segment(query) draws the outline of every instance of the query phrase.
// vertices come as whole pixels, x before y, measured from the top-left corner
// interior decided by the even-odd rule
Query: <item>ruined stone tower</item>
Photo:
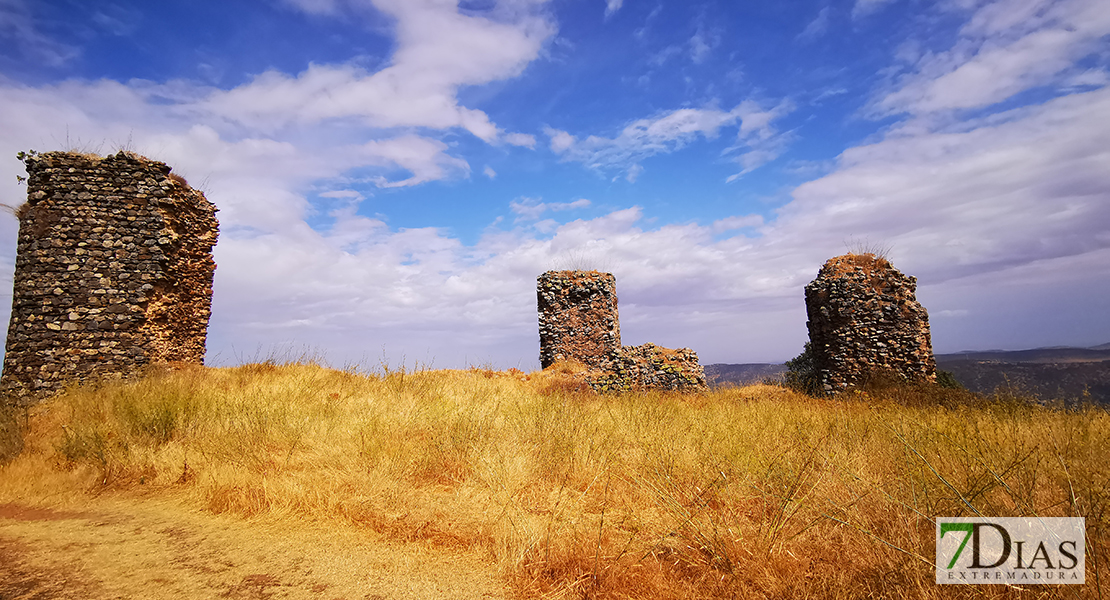
[[[615,278],[612,274],[595,271],[548,271],[539,277],[537,291],[539,322],[541,367],[546,368],[560,360],[575,359],[590,367],[601,366],[611,353],[621,349]]]
[[[562,360],[575,360],[585,365],[588,370],[581,377],[595,391],[622,391],[634,389],[699,390],[707,388],[704,372],[694,351],[686,348],[674,350],[648,344],[632,347],[621,347],[615,278],[612,274],[593,271],[548,271],[538,278],[537,294],[539,317],[541,366],[545,369]]]
[[[203,362],[215,264],[211,254],[219,232],[213,205],[164,164],[125,151],[103,158],[86,154],[51,152],[24,157],[27,172],[28,200],[16,211],[20,221],[11,315],[0,387],[18,396],[39,396],[60,389],[65,383],[105,375],[126,375],[151,362]]]
[[[916,278],[902,274],[885,259],[871,254],[849,254],[829,259],[805,290],[810,347],[820,379],[819,383],[827,393],[862,383],[871,375],[877,373],[895,374],[906,379],[936,382],[936,368],[931,343],[927,311],[915,300]]]

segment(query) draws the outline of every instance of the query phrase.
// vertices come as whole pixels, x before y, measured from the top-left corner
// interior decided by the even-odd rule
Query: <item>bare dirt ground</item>
[[[509,596],[494,567],[473,553],[381,541],[373,532],[337,523],[290,523],[210,514],[187,508],[173,500],[101,495],[75,507],[44,507],[14,503],[0,504],[0,600],[184,598],[374,600],[415,599],[493,599]]]

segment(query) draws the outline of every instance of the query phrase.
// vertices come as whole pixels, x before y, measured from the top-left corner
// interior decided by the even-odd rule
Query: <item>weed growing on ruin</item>
[[[20,161],[26,163],[27,160],[36,156],[40,153],[32,149],[27,151],[21,151],[17,152],[16,157]]]
[[[870,256],[877,260],[888,261],[890,254],[893,249],[892,245],[864,240],[853,239],[853,240],[844,244],[848,255],[865,256]]]
[[[172,172],[168,174],[168,178],[177,184],[183,187],[188,188],[190,187],[186,179],[182,176],[178,174]]]
[[[555,260],[554,270],[612,272],[613,260],[604,250],[589,250],[581,248],[574,248],[563,253]]]
[[[11,214],[21,221],[30,213],[32,206],[27,202],[25,201],[17,205],[13,205],[4,203],[0,203],[0,209]]]
[[[0,502],[142,491],[216,513],[294,520],[325,519],[340,527],[371,530],[388,539],[443,549],[480,549],[500,567],[506,581],[522,598],[922,598],[1064,594],[1049,585],[1032,590],[934,587],[933,583],[934,521],[937,516],[986,515],[1084,516],[1088,523],[1088,595],[1097,596],[1106,579],[1110,415],[1101,409],[1054,410],[1004,398],[943,404],[914,386],[869,386],[832,399],[813,399],[776,385],[733,388],[698,394],[630,393],[599,396],[565,383],[569,375],[560,372],[438,371],[395,368],[372,376],[331,370],[319,366],[270,362],[230,368],[156,371],[144,380],[73,389],[33,409],[26,451],[0,471]]]
[[[28,159],[32,158],[38,154],[38,152],[33,150],[21,151],[17,152],[16,157],[18,160],[26,165]],[[16,177],[17,184],[22,184],[27,181],[27,177],[17,174]],[[3,205],[12,209],[13,211],[19,209],[8,205]],[[22,218],[19,214],[16,214],[17,217]]]

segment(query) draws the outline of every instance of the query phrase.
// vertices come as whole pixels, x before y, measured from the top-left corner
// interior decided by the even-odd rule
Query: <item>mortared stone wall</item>
[[[537,292],[540,338],[540,363],[545,369],[561,361],[578,361],[588,368],[582,376],[594,391],[617,391],[649,389],[668,390],[701,390],[707,388],[704,372],[694,351],[686,348],[674,350],[648,344],[632,347],[621,347],[615,278],[612,274],[595,271],[549,271],[538,277]]]
[[[219,234],[214,205],[163,164],[125,151],[104,158],[80,153],[52,152],[26,156],[28,199],[16,212],[20,220],[11,312],[0,388],[17,398],[35,398],[58,390],[68,383],[108,375],[127,375],[152,362],[203,363],[215,265],[211,252]]]
[[[612,274],[595,271],[548,271],[539,277],[537,288],[539,319],[541,368],[547,368],[561,360],[574,359],[590,367],[602,366],[608,359],[609,355],[621,348],[615,278]]]
[[[810,345],[822,390],[830,393],[863,383],[874,373],[894,374],[908,380],[936,382],[936,372],[927,311],[915,298],[916,278],[904,275],[883,258],[866,253],[839,256],[828,260],[819,271],[817,278],[805,287]]]

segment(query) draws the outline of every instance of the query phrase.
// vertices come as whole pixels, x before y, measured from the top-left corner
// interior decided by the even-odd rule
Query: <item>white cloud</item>
[[[804,40],[811,40],[819,37],[826,32],[829,26],[830,14],[830,7],[826,6],[821,9],[818,14],[806,27],[799,35],[798,38]]]
[[[490,180],[496,178],[497,174],[495,170],[487,164],[483,169],[483,174],[487,176]]]
[[[786,98],[770,109],[765,109],[755,101],[745,100],[733,110],[740,116],[741,125],[738,135],[738,144],[726,150],[726,154],[737,152],[733,160],[741,167],[741,171],[728,177],[725,182],[731,182],[776,159],[787,149],[794,136],[788,132],[780,133],[772,123],[795,110],[795,104]]]
[[[689,41],[690,51],[690,59],[696,64],[702,64],[709,56],[713,48],[720,40],[699,28]]]
[[[264,324],[286,322],[297,339],[321,340],[324,346],[351,353],[351,330],[369,332],[358,337],[406,347],[435,349],[435,359],[452,364],[479,353],[501,363],[529,356],[523,367],[534,366],[534,277],[572,253],[602,258],[617,276],[625,343],[652,342],[696,348],[705,362],[785,359],[799,352],[805,334],[802,289],[827,257],[843,252],[845,241],[855,237],[881,240],[891,246],[896,267],[920,278],[919,298],[937,315],[933,340],[947,350],[979,346],[961,330],[963,310],[978,314],[994,303],[1042,290],[1047,274],[1059,279],[1058,289],[1068,290],[1110,277],[1110,201],[1110,152],[1101,141],[1110,136],[1110,124],[1094,118],[1110,109],[1110,92],[1100,90],[1053,101],[1042,107],[970,124],[958,130],[895,136],[845,152],[833,173],[799,187],[775,220],[765,222],[757,214],[726,217],[703,227],[695,224],[654,226],[637,207],[563,224],[542,217],[550,212],[590,206],[585,199],[561,204],[521,197],[509,206],[519,219],[534,222],[531,229],[491,230],[471,248],[438,230],[396,231],[370,223],[360,245],[344,239],[346,253],[326,236],[257,248],[258,255],[218,257],[234,284],[266,291],[251,302],[273,308],[257,317],[256,337],[270,334]],[[271,255],[275,271],[241,282],[231,275]],[[755,231],[718,239],[714,236],[742,229]],[[245,306],[218,315],[249,314]],[[221,331],[242,326],[220,320]],[[450,349],[435,340],[438,335],[451,339]]]
[[[533,135],[520,133],[509,133],[504,136],[505,142],[511,145],[525,147],[531,149],[535,148],[536,140]]]
[[[880,230],[911,258],[907,265],[926,280],[939,281],[1050,259],[1085,254],[1110,246],[1105,224],[1110,222],[1110,152],[1101,141],[1110,136],[1110,90],[1103,89],[1060,98],[1036,106],[942,130],[905,135],[896,133],[875,144],[850,149],[841,156],[836,172],[796,188],[795,201],[785,208],[772,228],[795,227],[805,231],[804,238],[816,240],[826,236],[821,232],[845,232],[857,235]]]
[[[843,95],[848,93],[848,89],[841,87],[832,87],[822,91],[811,100],[811,104],[820,105],[823,100],[833,97]]]
[[[1077,73],[1063,82],[1063,87],[1073,92],[1075,88],[1090,87],[1101,87],[1110,84],[1110,72],[1100,69],[1090,69]]]
[[[336,0],[281,0],[286,4],[310,14],[327,15],[333,15],[337,13],[339,8],[339,2]]]
[[[538,56],[543,45],[554,32],[554,26],[534,10],[513,10],[509,21],[494,20],[500,13],[485,15],[461,12],[455,3],[432,0],[375,0],[372,5],[395,19],[397,46],[387,66],[373,73],[354,65],[312,65],[295,77],[274,71],[265,72],[249,83],[229,91],[215,91],[200,104],[200,108],[225,119],[262,131],[275,132],[291,125],[319,123],[323,121],[353,119],[373,128],[424,127],[436,129],[461,128],[488,142],[497,140],[500,132],[483,111],[459,106],[455,91],[461,86],[478,85],[516,76]],[[521,134],[511,134],[509,143],[529,145]],[[300,3],[302,9],[313,10],[316,5],[331,7],[332,3]]]
[[[883,6],[893,2],[896,0],[856,0],[852,12],[852,17],[855,19],[866,17],[880,10]]]
[[[512,212],[518,215],[517,221],[526,220],[535,220],[539,219],[541,215],[548,211],[561,211],[585,208],[591,206],[591,202],[587,199],[578,199],[571,202],[563,203],[544,203],[538,198],[521,197],[516,201],[510,202],[510,208]]]
[[[649,58],[648,62],[655,67],[662,67],[670,58],[680,56],[683,52],[683,47],[679,45],[670,45],[655,53]]]
[[[355,190],[333,190],[335,191],[330,191],[319,194],[319,196],[327,198],[334,198],[341,199],[345,198],[357,200],[360,200],[364,198],[363,194]]]
[[[576,142],[575,137],[564,131],[546,127],[544,131],[550,137],[550,149],[557,153],[561,153],[573,147]]]
[[[765,109],[758,103],[749,99],[744,101],[732,110],[741,120],[739,137],[743,139],[765,140],[774,136],[777,132],[772,126],[773,122],[791,112],[795,109],[795,105],[788,99],[784,99],[772,108]]]
[[[778,158],[786,149],[791,138],[781,134],[770,140],[760,142],[748,150],[740,153],[734,157],[734,161],[741,167],[741,171],[728,176],[725,181],[730,183],[739,179],[758,168]]]
[[[520,197],[516,200],[510,202],[510,209],[521,218],[532,220],[538,219],[547,209],[547,205],[541,202],[539,198]]]
[[[1100,0],[1066,0],[1051,3],[1041,0],[1000,0],[980,8],[960,32],[960,39],[947,51],[925,54],[913,65],[915,70],[898,79],[894,87],[874,102],[873,111],[882,115],[902,113],[917,115],[990,106],[1026,90],[1050,84],[1073,72],[1078,60],[1102,48],[1104,37],[1110,34],[1110,12]]]
[[[311,207],[298,191],[365,161],[348,147],[333,148],[324,143],[307,148],[265,139],[226,140],[211,127],[190,127],[138,119],[134,138],[193,179],[209,175],[208,196],[220,207],[221,231],[210,347],[226,363],[289,342],[327,349],[332,361],[377,360],[384,348],[395,363],[401,354],[441,367],[488,361],[500,366],[535,367],[535,277],[571,253],[603,258],[618,278],[624,342],[694,347],[705,362],[781,360],[797,354],[805,337],[802,289],[827,257],[843,252],[844,241],[859,236],[892,245],[895,266],[920,278],[919,298],[939,316],[966,310],[979,314],[1022,295],[1045,292],[1047,280],[1063,294],[1110,280],[1110,152],[1103,141],[1110,138],[1110,90],[1096,90],[948,130],[894,136],[844,152],[833,172],[799,187],[774,221],[747,214],[726,217],[708,224],[655,225],[637,206],[560,224],[543,216],[592,206],[586,198],[556,204],[521,197],[509,205],[514,215],[532,226],[490,230],[471,246],[440,228],[396,229],[379,220],[348,213],[323,232],[309,228],[304,220]],[[76,88],[80,100],[62,101],[57,91],[0,88],[0,104],[18,109],[0,112],[0,128],[19,137],[0,139],[0,153],[33,147],[38,130],[19,123],[25,113],[56,120],[84,114],[91,134],[107,139],[129,130],[88,113],[87,96],[127,105],[135,100],[115,86]],[[933,341],[950,350],[978,346],[957,325],[969,320],[937,318]],[[671,122],[664,132],[699,132],[715,121],[690,117]],[[0,193],[18,195],[12,166],[0,160]],[[753,119],[747,135],[757,138],[775,121]],[[401,161],[401,154],[377,147],[377,157]],[[357,200],[345,187],[323,197]],[[14,248],[12,219],[1,233]]]
[[[42,33],[38,21],[34,15],[30,4],[24,0],[3,0],[0,4],[0,40],[5,40],[26,59],[33,63],[51,67],[60,66],[81,55],[79,49]]]
[[[605,16],[607,18],[618,11],[619,11],[623,4],[623,0],[605,0],[606,3]]]
[[[453,171],[464,174],[469,174],[469,166],[466,161],[446,154],[447,145],[440,141],[413,135],[406,135],[401,137],[384,140],[371,140],[356,150],[365,164],[398,167],[412,172],[412,176],[402,180],[390,181],[380,176],[375,179],[377,186],[385,188],[404,187],[445,178]]]
[[[749,215],[745,216],[736,216],[728,217],[712,222],[711,229],[716,233],[720,233],[733,230],[752,227],[759,227],[763,225],[764,221],[762,217],[758,215]]]
[[[650,118],[637,120],[628,125],[614,139],[591,135],[581,140],[564,131],[548,127],[544,132],[549,136],[551,149],[565,160],[580,162],[590,168],[599,170],[620,169],[626,171],[631,182],[640,171],[634,168],[643,158],[675,151],[699,138],[711,139],[718,136],[720,129],[738,124],[738,145],[730,149],[748,148],[762,157],[758,160],[750,160],[746,172],[777,157],[785,147],[784,138],[777,134],[773,122],[792,111],[795,105],[786,99],[771,109],[763,109],[756,101],[744,100],[729,112],[713,108],[693,109],[689,108],[679,109]],[[744,159],[739,157],[738,162],[744,165]]]
[[[348,169],[375,170],[367,176],[380,187],[410,186],[441,178],[465,176],[471,171],[465,159],[451,155],[451,147],[429,136],[428,130],[461,128],[486,141],[534,147],[534,135],[501,132],[484,112],[458,105],[457,88],[514,76],[533,59],[554,30],[535,2],[463,14],[454,3],[431,0],[392,2],[381,0],[374,5],[394,17],[398,43],[389,64],[374,73],[354,65],[311,65],[296,77],[270,70],[231,90],[218,90],[183,81],[156,82],[71,81],[35,88],[8,84],[1,90],[4,114],[13,117],[4,138],[37,147],[58,145],[71,132],[99,146],[132,139],[159,155],[180,158],[179,170],[195,162],[214,177],[244,163],[244,155],[225,156],[223,164],[197,158],[192,152],[226,152],[229,142],[248,157],[278,152],[288,175],[332,177]],[[25,5],[7,0],[0,5],[0,27],[26,25]],[[331,13],[339,4],[300,1],[293,4],[310,12]],[[54,139],[41,139],[47,130]]]

